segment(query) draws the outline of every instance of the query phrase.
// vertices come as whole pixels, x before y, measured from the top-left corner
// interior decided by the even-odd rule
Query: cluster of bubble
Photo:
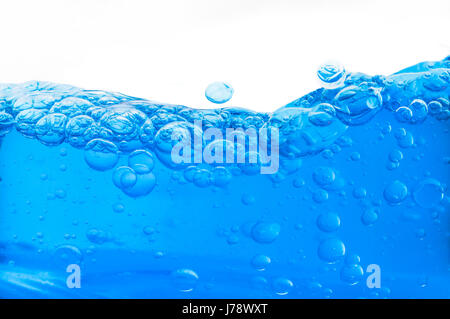
[[[158,103],[117,93],[79,89],[73,86],[34,81],[21,84],[0,84],[0,139],[13,128],[25,136],[36,139],[45,145],[52,146],[67,143],[76,148],[84,149],[86,162],[94,169],[101,171],[112,169],[116,166],[121,155],[130,155],[137,151],[139,161],[149,154],[156,156],[161,163],[170,169],[183,171],[183,178],[199,187],[217,186],[222,187],[229,183],[233,175],[254,175],[260,172],[261,161],[257,153],[258,163],[207,163],[203,162],[177,163],[172,159],[171,151],[176,143],[193,137],[201,143],[192,145],[192,154],[200,147],[200,151],[220,145],[227,149],[244,150],[246,159],[251,156],[247,137],[243,145],[215,136],[207,137],[203,134],[207,128],[216,128],[225,135],[227,129],[244,130],[254,128],[258,132],[257,141],[260,141],[261,128],[279,129],[280,170],[271,177],[275,183],[299,169],[302,157],[318,153],[332,146],[350,126],[363,125],[383,109],[394,111],[399,122],[420,123],[430,114],[440,120],[449,119],[450,67],[450,57],[441,61],[422,63],[386,77],[347,72],[339,65],[326,64],[318,70],[319,79],[327,85],[300,98],[271,113],[262,113],[235,107],[230,107],[207,110],[195,109],[180,105]],[[145,172],[130,165],[126,168],[117,169],[114,175],[120,177],[120,183],[115,177],[115,184],[129,196],[140,196],[152,190],[156,177],[149,171]],[[214,103],[224,103],[232,97],[233,90],[228,84],[218,82],[209,86],[204,94]],[[407,147],[412,143],[412,136],[406,132],[398,132],[400,146]],[[321,192],[317,194],[317,201],[325,200],[325,194]],[[358,154],[352,154],[352,160],[358,160]]]

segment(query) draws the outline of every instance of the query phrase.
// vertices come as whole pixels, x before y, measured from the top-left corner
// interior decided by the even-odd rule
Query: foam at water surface
[[[437,297],[449,297],[448,192],[450,147],[448,140],[450,109],[450,61],[448,57],[442,61],[420,63],[389,76],[370,76],[359,73],[347,73],[342,66],[326,64],[317,71],[324,86],[268,114],[234,107],[204,110],[150,101],[112,92],[84,90],[72,86],[41,82],[0,85],[0,213],[2,217],[0,254],[1,270],[0,296],[175,297]],[[83,289],[72,290],[65,287],[65,264],[78,263],[83,271]],[[382,288],[370,288],[366,285],[367,267],[374,264],[379,265],[383,274]],[[232,89],[217,82],[222,91],[216,94],[219,103],[232,97]],[[183,161],[177,161],[172,152],[180,142],[183,146],[178,154]],[[227,162],[227,154],[234,152],[233,159]],[[232,130],[234,139],[226,139]],[[120,289],[126,281],[129,289]],[[258,148],[266,142],[267,150]],[[39,276],[50,273],[46,279]]]

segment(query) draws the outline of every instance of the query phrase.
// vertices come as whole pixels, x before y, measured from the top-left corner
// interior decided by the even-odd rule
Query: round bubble
[[[286,295],[293,289],[294,285],[292,281],[286,278],[276,278],[272,283],[272,287],[274,291],[276,294],[281,296]]]
[[[212,102],[217,104],[221,104],[226,102],[230,100],[233,96],[234,90],[229,84],[222,82],[215,82],[208,85],[205,91],[205,95],[208,100]]]
[[[113,175],[113,182],[115,186],[122,189],[123,188],[127,188],[131,187],[136,184],[137,179],[137,175],[132,168],[126,166],[122,166],[115,169]]]
[[[260,254],[255,256],[254,256],[251,261],[251,264],[253,268],[259,271],[264,271],[271,262],[271,260],[268,256]]]
[[[319,67],[318,72],[317,70],[317,75],[321,81],[327,84],[339,82],[344,78],[345,74],[345,70],[343,66],[341,64],[337,63],[325,63]]]
[[[395,116],[398,121],[403,123],[408,122],[410,122],[413,116],[412,110],[407,107],[403,106],[401,107],[399,107],[395,112]]]
[[[218,166],[220,167],[215,167],[212,171],[212,176],[214,185],[219,187],[223,187],[230,183],[231,179],[232,179],[232,175],[228,169],[224,167]]]
[[[389,153],[389,157],[390,161],[394,162],[398,162],[402,160],[403,158],[403,153],[399,150],[394,150]]]
[[[369,87],[366,83],[361,83],[359,86],[351,85],[344,88],[336,95],[334,103],[337,117],[346,125],[360,125],[366,123],[382,109],[382,97],[380,93],[380,89],[378,88]]]
[[[136,183],[133,186],[125,188],[122,188],[122,191],[126,194],[131,197],[138,197],[148,195],[154,188],[156,184],[156,178],[154,174],[150,172],[150,173],[136,175],[137,177]]]
[[[133,169],[136,173],[141,174],[143,174],[151,172],[154,166],[154,162],[153,155],[147,151],[145,150],[136,150],[129,155],[128,159],[128,163],[129,167]]]
[[[428,178],[420,182],[413,190],[413,197],[416,203],[420,206],[424,208],[432,208],[437,206],[441,202],[444,197],[444,190],[440,182],[432,178]]]
[[[196,170],[193,176],[193,182],[197,187],[204,188],[210,186],[212,181],[212,175],[210,171],[206,169],[199,169],[197,170]]]
[[[362,267],[360,265],[356,264],[351,264],[353,265],[346,264],[341,270],[340,277],[342,281],[350,285],[355,285],[361,281],[364,275],[364,271]]]
[[[365,210],[361,216],[361,220],[364,225],[369,226],[374,224],[378,219],[379,213],[379,209],[374,207],[370,207]]]
[[[336,114],[336,112],[334,108],[331,104],[325,103],[321,103],[313,108],[308,114],[308,118],[310,122],[314,125],[319,126],[326,126],[330,125],[335,118]]]
[[[329,167],[319,167],[314,170],[313,175],[313,179],[316,183],[317,185],[322,186],[328,185],[334,182],[336,175],[333,169]]]
[[[313,192],[313,200],[317,203],[323,203],[328,200],[329,196],[328,192],[322,189],[317,189],[317,190]]]
[[[392,182],[385,188],[385,189],[383,194],[386,201],[390,204],[395,205],[400,203],[406,198],[408,194],[408,190],[405,184],[397,180],[396,180]]]
[[[434,115],[439,114],[442,110],[442,104],[438,101],[431,101],[428,105],[428,109],[430,114]]]
[[[409,107],[411,109],[412,113],[412,123],[419,123],[423,122],[426,118],[428,114],[428,107],[426,103],[422,100],[418,99],[412,101]]]
[[[85,147],[84,157],[87,164],[92,168],[96,170],[103,171],[109,170],[114,167],[117,163],[119,159],[119,151],[116,145],[109,141],[101,139],[92,139]]]
[[[319,215],[317,219],[316,223],[319,229],[324,232],[332,232],[338,230],[340,226],[341,222],[339,216],[335,213],[327,212]]]
[[[252,237],[256,242],[265,244],[272,243],[279,235],[281,230],[281,226],[277,223],[265,222],[258,222],[252,227],[251,234]]]
[[[176,289],[182,292],[189,292],[193,290],[196,286],[199,279],[199,277],[193,270],[187,269],[179,269],[172,272],[171,277],[172,277],[172,281]]]
[[[36,123],[35,130],[37,138],[44,144],[51,146],[57,145],[63,142],[65,138],[65,129],[67,118],[64,114],[55,113],[44,116]]]
[[[57,265],[66,267],[71,264],[75,264],[80,265],[81,261],[82,263],[83,256],[81,252],[78,247],[71,245],[62,245],[58,247],[57,247],[54,253],[54,260]]]
[[[336,238],[331,238],[325,240],[320,243],[318,250],[318,255],[320,259],[329,263],[335,263],[345,255],[345,247],[342,241]]]

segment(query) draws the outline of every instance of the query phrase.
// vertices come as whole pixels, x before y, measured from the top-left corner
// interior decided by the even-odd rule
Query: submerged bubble
[[[439,181],[432,178],[428,178],[420,182],[413,190],[413,197],[416,203],[420,206],[424,208],[432,208],[436,206],[441,202],[444,197],[444,191],[442,186]]]
[[[266,244],[273,242],[279,235],[281,230],[281,226],[277,223],[265,222],[258,222],[252,227],[251,234],[252,237],[256,242]]]
[[[336,238],[332,238],[324,240],[320,244],[318,250],[318,255],[322,260],[327,262],[330,263],[335,263],[345,255],[345,247],[342,241]]]
[[[426,118],[428,113],[428,108],[427,104],[423,101],[419,99],[415,99],[417,100],[412,101],[409,107],[411,109],[412,113],[412,123],[419,123],[423,122]]]
[[[361,281],[364,275],[364,271],[362,267],[360,265],[356,264],[346,264],[341,270],[340,276],[341,280],[350,285],[355,285]]]
[[[271,260],[268,256],[260,254],[253,257],[251,261],[251,266],[252,264],[253,268],[259,271],[264,271],[271,262]]]
[[[403,123],[408,122],[410,122],[413,116],[412,110],[407,107],[403,106],[401,107],[399,107],[395,112],[395,116],[398,121]]]
[[[193,270],[187,269],[179,269],[172,272],[171,277],[172,277],[172,281],[176,289],[182,292],[190,292],[196,287],[199,277]]]
[[[55,251],[54,252],[54,262],[59,266],[66,267],[71,264],[75,264],[79,265],[82,262],[83,256],[81,252],[78,247],[71,245],[63,245],[58,247],[57,247]]]
[[[101,171],[105,171],[114,167],[117,163],[119,159],[119,151],[116,145],[109,141],[101,139],[94,139],[89,142],[86,146],[84,156],[86,163],[93,169]]]
[[[153,155],[147,151],[143,150],[136,150],[131,153],[128,158],[128,163],[129,167],[133,169],[136,173],[141,174],[143,174],[151,172],[154,166],[154,162]]]
[[[212,171],[212,176],[214,185],[216,186],[223,187],[230,183],[231,179],[232,179],[232,175],[228,169],[224,167],[215,167]]]
[[[374,207],[370,207],[365,210],[361,216],[361,220],[364,225],[368,226],[372,225],[378,220],[379,210],[379,209]]]
[[[318,184],[316,185],[323,186],[328,185],[334,182],[336,175],[333,169],[329,167],[319,167],[314,170],[313,175],[313,180]]]
[[[65,127],[67,120],[66,115],[57,113],[54,113],[43,116],[36,124],[35,127],[36,135],[39,140],[46,145],[52,146],[57,145],[63,142],[65,138]]]
[[[328,213],[323,213],[318,216],[316,223],[318,227],[321,231],[328,232],[332,232],[337,230],[340,226],[340,220],[339,216],[335,213],[334,213],[326,212]]]
[[[383,194],[385,199],[389,204],[393,204],[393,205],[401,203],[407,196],[408,192],[408,190],[405,184],[397,180],[391,182],[385,189]]]
[[[205,91],[205,95],[208,100],[212,102],[217,104],[221,104],[226,102],[230,100],[233,96],[234,90],[229,84],[222,82],[216,82],[209,84]]]
[[[293,289],[294,285],[292,281],[286,278],[276,278],[272,283],[272,287],[274,291],[276,294],[281,296],[286,295]]]

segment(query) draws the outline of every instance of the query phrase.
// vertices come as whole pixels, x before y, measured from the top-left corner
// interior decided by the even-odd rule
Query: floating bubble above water
[[[322,82],[327,85],[328,84],[334,84],[342,82],[345,76],[345,71],[344,67],[340,64],[338,63],[332,62],[330,63],[326,63],[320,66],[317,72],[317,75]]]
[[[406,198],[408,194],[408,190],[405,184],[397,180],[391,182],[385,189],[383,194],[386,201],[390,204],[391,204],[395,205],[400,203]]]
[[[428,178],[420,182],[413,190],[413,197],[416,203],[420,206],[424,208],[432,208],[437,206],[441,202],[444,197],[444,191],[442,186],[439,181],[432,178]]]
[[[345,255],[345,247],[342,241],[336,238],[332,238],[324,240],[320,243],[318,250],[318,255],[320,259],[329,263],[335,263]]]
[[[187,269],[179,269],[172,272],[171,277],[172,277],[172,281],[176,289],[182,292],[190,292],[196,287],[199,277],[193,270]]]
[[[86,163],[92,168],[96,170],[103,171],[109,170],[114,167],[117,163],[119,159],[119,151],[116,145],[109,141],[101,139],[94,139],[89,142],[86,146],[84,156]]]
[[[229,84],[222,82],[216,82],[209,84],[205,91],[205,95],[208,100],[212,102],[217,104],[221,104],[226,102],[230,100],[233,96],[234,90]]]
[[[267,244],[273,242],[279,235],[281,230],[281,226],[277,223],[265,222],[257,222],[253,227],[251,231],[251,235],[254,240],[259,243]]]

